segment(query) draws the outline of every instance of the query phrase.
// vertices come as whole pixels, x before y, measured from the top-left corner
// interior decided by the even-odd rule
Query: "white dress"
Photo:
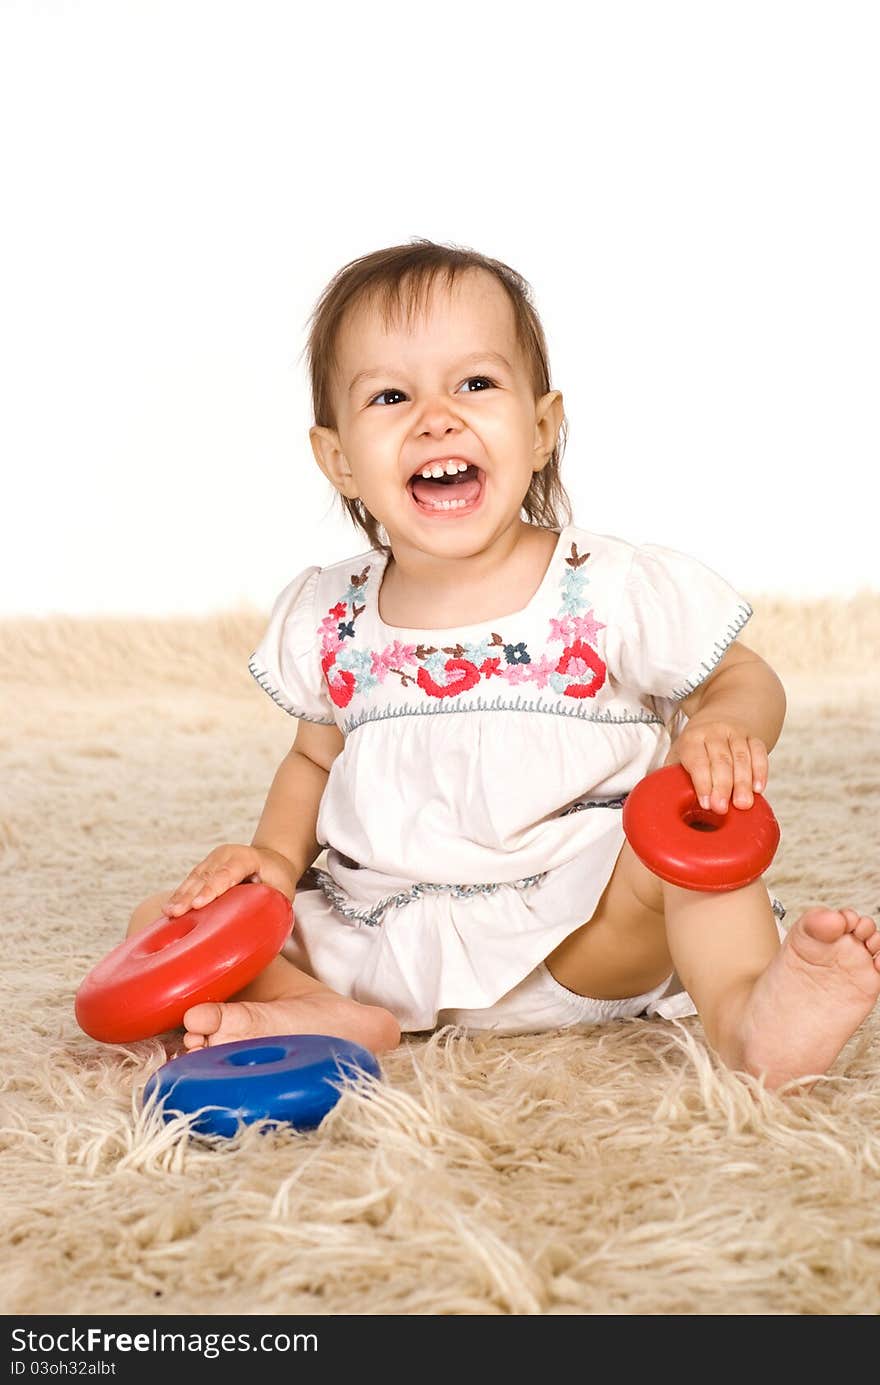
[[[566,936],[592,916],[623,846],[622,807],[629,790],[663,762],[685,719],[676,704],[708,677],[754,611],[720,575],[690,556],[653,543],[643,546],[567,524],[561,531],[546,574],[528,605],[519,612],[472,625],[437,630],[389,627],[379,617],[378,594],[388,556],[373,549],[327,567],[307,566],[276,597],[265,633],[249,662],[250,673],[281,708],[294,717],[339,726],[346,743],[332,766],[318,812],[317,841],[327,847],[327,870],[308,871],[296,893],[291,956],[334,990],[392,1010],[405,1032],[433,1029],[441,1012],[484,1010],[518,985]],[[696,1013],[679,982],[650,1012],[662,1014]],[[777,919],[786,910],[770,896]]]

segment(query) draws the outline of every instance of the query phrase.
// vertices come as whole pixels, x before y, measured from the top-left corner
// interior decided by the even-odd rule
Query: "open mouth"
[[[407,488],[415,505],[421,513],[439,517],[467,516],[480,505],[485,487],[485,473],[473,465],[468,465],[467,470],[438,478],[427,479],[418,474],[414,475],[407,484]]]

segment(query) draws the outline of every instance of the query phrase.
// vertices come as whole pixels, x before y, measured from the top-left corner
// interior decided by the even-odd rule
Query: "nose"
[[[426,433],[444,434],[461,427],[461,423],[456,414],[454,407],[446,397],[438,396],[426,401],[421,411],[419,433]]]
[[[424,418],[416,431],[416,435],[423,445],[433,438],[439,446],[446,447],[450,445],[450,441],[462,435],[463,430],[461,426],[447,418]]]

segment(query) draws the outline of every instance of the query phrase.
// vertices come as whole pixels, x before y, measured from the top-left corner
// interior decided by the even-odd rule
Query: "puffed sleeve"
[[[647,544],[635,548],[619,594],[616,614],[610,622],[606,638],[606,661],[609,673],[621,685],[674,703],[686,697],[709,676],[753,613],[750,603],[721,576],[694,557],[657,544]]]
[[[321,567],[310,566],[297,575],[280,593],[274,601],[266,631],[249,661],[248,668],[257,682],[284,711],[299,719],[333,725],[333,708],[322,672],[320,657],[319,623],[315,608],[315,598]]]

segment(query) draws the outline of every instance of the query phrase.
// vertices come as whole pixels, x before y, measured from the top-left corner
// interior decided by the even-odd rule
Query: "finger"
[[[765,743],[758,738],[751,737],[749,741],[752,759],[753,788],[756,793],[762,792],[766,786],[769,773],[769,757]]]
[[[207,886],[214,869],[203,863],[193,869],[178,888],[170,895],[165,907],[178,913],[190,908],[194,897]]]
[[[702,807],[708,809],[712,785],[711,767],[708,755],[703,747],[699,748],[689,747],[683,760],[679,761],[687,771],[691,778],[696,795]]]
[[[169,896],[164,909],[168,913],[178,913],[189,907],[192,895],[204,882],[204,877],[200,876],[197,879],[195,869],[184,880]]]
[[[731,749],[733,768],[733,805],[741,809],[751,808],[753,801],[753,778],[751,749],[748,739],[731,739]]]
[[[202,906],[226,891],[233,884],[238,883],[241,877],[240,872],[227,864],[213,868],[203,885],[194,896],[192,902],[194,907]]]
[[[728,738],[707,739],[706,745],[709,756],[712,782],[711,807],[715,812],[726,813],[733,785],[733,762]]]

